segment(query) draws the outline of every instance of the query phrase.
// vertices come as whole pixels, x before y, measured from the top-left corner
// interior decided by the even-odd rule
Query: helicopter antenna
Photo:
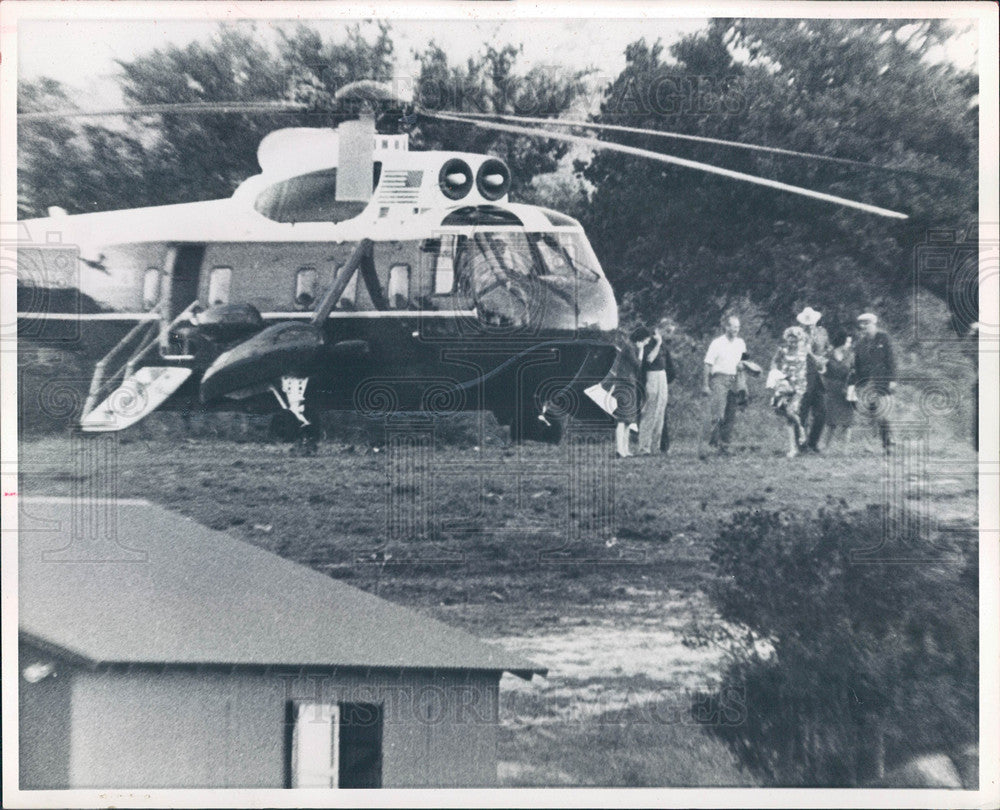
[[[945,180],[954,180],[954,178],[907,168],[884,166],[853,159],[714,138],[670,131],[648,129],[611,124],[540,117],[459,112],[448,113],[463,118],[541,124],[552,126],[615,132],[688,141],[768,153],[832,163],[870,170],[909,174]]]
[[[881,216],[905,220],[909,218],[906,214],[877,206],[821,192],[704,163],[636,147],[613,143],[596,138],[580,136],[540,129],[466,118],[447,113],[421,111],[422,115],[429,118],[464,123],[477,127],[533,137],[543,137],[626,154],[714,174],[852,208]]]

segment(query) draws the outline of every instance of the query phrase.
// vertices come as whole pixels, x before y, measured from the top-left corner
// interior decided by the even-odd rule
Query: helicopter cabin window
[[[309,309],[314,306],[316,299],[316,292],[318,277],[317,270],[313,267],[301,267],[296,274],[294,304],[296,308],[302,310]]]
[[[557,233],[554,237],[568,255],[578,278],[587,281],[598,281],[603,278],[603,271],[599,261],[590,243],[582,233]]]
[[[487,283],[492,283],[498,278],[509,278],[528,277],[542,273],[530,249],[528,240],[523,233],[514,231],[501,231],[503,232],[477,233],[474,238],[476,248],[472,253],[474,265],[491,280]]]
[[[357,307],[357,282],[359,273],[353,273],[342,294],[337,305],[338,309],[346,311],[356,311]],[[340,271],[340,266],[338,266],[335,272],[335,277]]]
[[[542,232],[528,234],[529,241],[540,257],[541,275],[574,278],[583,281],[595,281],[602,277],[600,265],[590,245],[582,234],[570,232]]]
[[[230,267],[216,267],[212,269],[210,276],[208,298],[209,306],[215,306],[224,305],[229,302],[232,271]]]
[[[452,234],[446,234],[438,238],[425,240],[421,247],[421,262],[422,298],[428,294],[437,295],[448,295],[453,292],[455,285],[455,258],[456,236]]]
[[[410,266],[406,264],[394,264],[390,268],[388,287],[388,296],[390,307],[394,309],[407,309],[409,300]]]
[[[162,274],[160,268],[154,267],[150,267],[145,272],[143,282],[143,307],[147,310],[151,309],[159,302],[161,294],[161,278]]]
[[[255,211],[272,220],[283,223],[312,222],[338,222],[355,217],[364,209],[366,203],[355,201],[341,201],[336,199],[336,168],[331,168],[290,178],[271,184],[258,195],[254,203]],[[373,189],[377,182],[380,164],[373,166]]]

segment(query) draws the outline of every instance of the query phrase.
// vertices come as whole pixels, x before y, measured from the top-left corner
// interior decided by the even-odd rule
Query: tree
[[[598,121],[783,147],[937,175],[881,172],[700,144],[631,137],[637,145],[909,212],[911,220],[901,223],[743,183],[606,152],[597,154],[584,173],[597,188],[584,222],[617,290],[632,294],[643,314],[651,316],[671,305],[688,324],[713,322],[732,302],[745,295],[770,314],[772,329],[784,324],[796,308],[807,303],[827,311],[827,322],[835,322],[861,307],[887,307],[898,317],[912,276],[912,252],[931,225],[963,226],[975,218],[977,191],[976,81],[948,65],[931,65],[922,58],[927,47],[948,35],[937,23],[900,20],[714,20],[705,31],[685,38],[670,48],[671,61],[665,60],[661,44],[640,41],[628,46],[626,67],[607,90]]]
[[[741,689],[746,713],[738,723],[710,727],[758,777],[774,785],[853,786],[881,778],[884,769],[912,755],[932,751],[956,752],[977,739],[978,693],[978,572],[975,536],[932,539],[920,536],[913,522],[889,524],[880,508],[853,514],[836,505],[813,516],[761,511],[735,513],[713,540],[711,558],[715,575],[708,595],[731,631],[697,637],[697,643],[722,642],[728,649],[729,663],[722,677],[725,690]],[[887,541],[886,526],[899,537]]]
[[[290,99],[310,103],[315,112],[332,111],[336,108],[333,97],[337,91],[349,83],[365,79],[388,83],[393,77],[393,47],[389,23],[379,22],[377,35],[374,42],[370,42],[363,36],[360,23],[348,27],[346,41],[342,43],[323,41],[318,32],[300,24],[291,35],[281,30],[280,54],[282,63],[287,66],[288,74],[284,96]]]
[[[139,140],[129,133],[90,124],[79,125],[73,118],[27,122],[18,143],[18,218],[45,216],[49,207],[56,206],[75,213],[154,204],[157,194],[144,181],[151,171],[150,156]],[[18,111],[24,112],[74,108],[72,101],[59,83],[49,77],[22,83],[18,85]]]

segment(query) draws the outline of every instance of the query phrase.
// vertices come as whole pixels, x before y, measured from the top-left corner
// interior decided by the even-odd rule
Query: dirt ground
[[[973,527],[977,517],[977,458],[968,444],[934,436],[910,452],[915,463],[886,465],[872,438],[861,434],[849,448],[788,460],[780,455],[780,434],[774,429],[753,443],[738,443],[732,456],[698,461],[693,442],[683,442],[664,457],[615,460],[607,437],[572,436],[560,446],[434,446],[432,439],[402,432],[379,448],[328,440],[312,458],[294,454],[287,446],[205,438],[137,438],[121,435],[26,438],[19,447],[21,493],[146,498],[335,577],[522,653],[550,670],[548,676],[528,683],[506,675],[502,683],[500,775],[503,785],[749,785],[754,781],[704,728],[690,721],[693,691],[719,681],[721,651],[682,643],[692,625],[719,621],[702,591],[709,577],[708,544],[720,522],[739,509],[813,510],[832,502],[860,508],[892,496],[926,512],[938,532]]]

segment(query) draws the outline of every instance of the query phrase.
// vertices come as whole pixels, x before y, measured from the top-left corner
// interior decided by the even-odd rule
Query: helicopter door
[[[466,248],[467,238],[453,234],[444,234],[439,237],[424,240],[421,247],[421,257],[417,277],[411,285],[416,302],[422,309],[445,310],[471,310],[474,305],[468,280],[462,275],[468,270],[460,255]]]
[[[188,307],[198,296],[200,271],[205,252],[205,245],[181,245],[174,249],[172,264],[169,269],[169,285],[168,308],[166,319],[169,323]]]

